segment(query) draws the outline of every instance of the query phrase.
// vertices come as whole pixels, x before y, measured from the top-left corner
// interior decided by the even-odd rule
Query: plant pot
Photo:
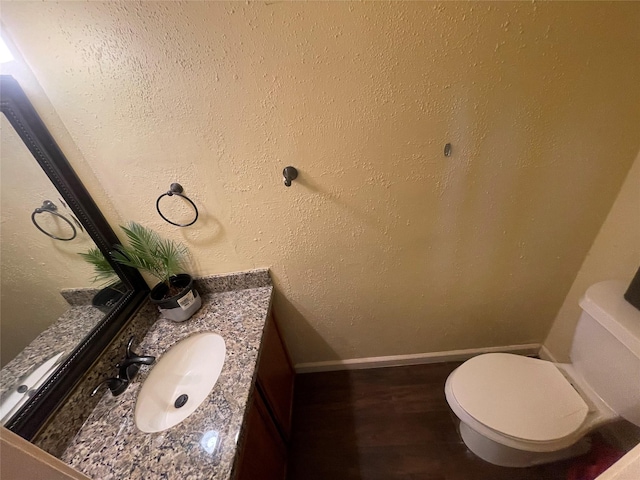
[[[108,286],[102,289],[93,297],[92,302],[92,306],[104,313],[108,313],[112,308],[122,298],[123,294],[121,291],[113,287],[122,286],[119,282],[116,286]]]
[[[156,305],[164,318],[177,322],[181,322],[190,318],[201,306],[201,298],[198,293],[193,287],[193,280],[191,276],[187,274],[179,274],[170,278],[171,285],[181,289],[177,295],[168,298],[164,298],[169,288],[166,284],[162,283],[157,284],[152,290],[149,295],[150,301]]]

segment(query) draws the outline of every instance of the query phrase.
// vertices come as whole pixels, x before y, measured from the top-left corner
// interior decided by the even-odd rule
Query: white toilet
[[[590,446],[585,434],[605,423],[622,418],[640,426],[640,312],[624,300],[625,283],[616,281],[606,281],[590,286],[580,303],[582,311],[573,339],[570,364],[561,364],[512,354],[498,353],[480,355],[467,361],[450,374],[445,385],[446,398],[452,410],[460,420],[460,433],[466,446],[480,458],[497,465],[512,467],[525,467],[559,460],[586,453]]]

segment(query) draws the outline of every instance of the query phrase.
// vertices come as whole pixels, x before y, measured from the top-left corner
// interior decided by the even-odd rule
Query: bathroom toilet
[[[447,401],[460,422],[460,434],[467,447],[480,458],[497,465],[512,467],[525,467],[564,459],[585,453],[590,449],[589,439],[585,435],[601,425],[622,418],[640,426],[640,312],[624,300],[625,283],[616,281],[605,281],[591,286],[580,302],[582,311],[573,339],[569,364],[562,364],[506,353],[483,354],[466,361],[449,375],[445,387]]]

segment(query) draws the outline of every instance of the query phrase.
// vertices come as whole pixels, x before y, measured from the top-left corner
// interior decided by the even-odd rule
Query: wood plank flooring
[[[565,479],[571,460],[544,466],[522,469],[498,467],[481,460],[468,451],[458,436],[456,424],[445,399],[443,388],[448,374],[460,364],[458,362],[413,366],[297,375],[296,381],[288,480],[388,480],[395,479],[418,480],[545,480]]]

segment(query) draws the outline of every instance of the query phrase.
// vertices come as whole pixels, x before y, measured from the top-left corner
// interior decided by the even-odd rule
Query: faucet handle
[[[133,380],[137,374],[141,365],[152,365],[155,361],[155,356],[141,356],[134,352],[131,348],[135,338],[133,335],[129,340],[126,349],[125,358],[119,363],[116,366],[119,370],[118,378],[126,379],[128,382]]]
[[[152,365],[155,361],[155,357],[153,356],[134,356],[128,358],[124,360],[123,365],[128,366],[126,365],[137,364]]]
[[[127,344],[125,358],[115,366],[119,369],[117,377],[112,377],[103,381],[94,388],[90,395],[91,397],[95,396],[102,386],[106,385],[114,396],[122,394],[127,388],[129,384],[137,374],[141,364],[151,365],[155,361],[155,357],[151,356],[140,356],[133,352],[131,348],[136,337],[131,336]]]
[[[126,358],[139,357],[136,353],[131,350],[132,345],[135,340],[135,336],[131,336],[127,344],[126,349]]]
[[[124,359],[122,363],[115,364],[119,370],[118,377],[131,381],[135,378],[142,364],[151,365],[155,361],[155,357],[150,356],[148,357],[133,357]]]
[[[117,396],[121,394],[125,391],[127,387],[129,382],[127,380],[115,377],[111,377],[99,383],[90,394],[91,397],[95,396],[102,386],[105,385],[109,388],[113,396]]]
[[[129,364],[134,362],[139,364],[151,365],[155,360],[155,356],[141,356],[136,353],[131,349],[132,345],[135,340],[135,336],[131,336],[127,344],[125,360],[124,359],[123,365],[126,366]],[[127,360],[132,360],[133,362],[127,362]]]

